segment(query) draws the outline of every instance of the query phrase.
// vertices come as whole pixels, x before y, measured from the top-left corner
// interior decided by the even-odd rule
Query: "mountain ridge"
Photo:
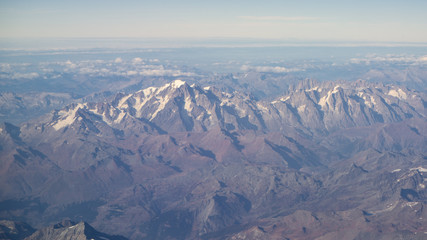
[[[364,82],[351,83],[341,86],[326,82],[304,90],[299,89],[272,102],[257,101],[244,94],[236,93],[223,93],[211,87],[201,88],[194,84],[190,86],[182,80],[178,80],[158,88],[151,87],[128,95],[118,94],[113,98],[112,102],[86,103],[72,104],[62,110],[53,112],[51,125],[56,131],[69,126],[72,122],[83,118],[79,109],[102,119],[106,124],[111,126],[118,125],[127,118],[132,117],[145,120],[163,128],[168,123],[167,128],[176,131],[206,131],[212,126],[218,125],[222,128],[228,129],[226,124],[232,124],[228,128],[263,130],[267,129],[278,130],[274,123],[268,124],[269,121],[276,121],[282,124],[310,128],[320,128],[324,130],[346,127],[365,126],[378,122],[382,123],[394,122],[413,117],[425,117],[424,94],[392,85],[386,86],[371,84]],[[178,120],[180,125],[173,124],[174,120]],[[166,124],[164,119],[169,119]],[[313,122],[308,121],[314,118]],[[172,114],[176,112],[180,114]]]
[[[72,104],[38,119],[16,126],[5,124],[0,127],[1,165],[0,190],[0,216],[4,218],[25,218],[31,223],[52,223],[65,216],[89,222],[102,231],[117,233],[133,239],[163,239],[236,238],[247,236],[272,236],[280,232],[291,237],[301,237],[309,231],[312,237],[331,236],[343,236],[334,223],[347,214],[354,214],[356,222],[372,218],[363,214],[362,210],[374,215],[378,226],[393,224],[399,214],[412,219],[412,214],[404,214],[406,207],[416,202],[421,209],[425,204],[426,190],[422,186],[425,176],[412,170],[424,166],[426,141],[425,94],[398,86],[356,82],[303,83],[287,94],[273,101],[262,101],[240,92],[225,93],[211,87],[201,87],[178,80],[160,87],[143,89],[129,94],[117,94],[105,101]],[[323,216],[322,226],[330,232],[322,231],[314,225],[307,226],[305,231],[287,227],[288,219],[295,218],[299,224],[310,215]],[[362,224],[357,234],[382,229],[369,224]],[[401,227],[413,234],[424,229],[408,226]],[[407,174],[416,174],[401,182],[396,181]],[[389,204],[395,207],[391,210],[382,212],[375,207],[386,209]],[[388,228],[387,233],[397,232],[397,228]],[[414,224],[426,223],[418,217]],[[351,226],[352,220],[347,219],[344,225]],[[274,224],[281,226],[276,231],[272,228]],[[380,188],[382,196],[374,193]],[[393,186],[391,193],[385,186]],[[316,206],[322,206],[324,210],[316,210]],[[426,212],[421,210],[418,215],[422,216]],[[389,220],[379,223],[388,216]]]

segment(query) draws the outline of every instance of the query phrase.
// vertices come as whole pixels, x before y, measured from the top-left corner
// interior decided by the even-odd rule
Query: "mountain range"
[[[86,221],[102,232],[122,235],[131,239],[406,239],[425,239],[427,235],[427,214],[424,207],[427,203],[426,110],[426,93],[399,86],[364,82],[318,82],[306,80],[290,88],[288,93],[272,101],[260,100],[255,96],[236,91],[225,92],[213,87],[202,87],[177,80],[159,87],[152,87],[129,93],[118,93],[101,101],[75,103],[17,126],[9,123],[0,125],[0,218],[25,221],[38,228],[69,218],[76,221]]]

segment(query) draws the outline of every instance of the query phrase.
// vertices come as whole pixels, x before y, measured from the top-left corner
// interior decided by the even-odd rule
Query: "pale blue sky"
[[[43,37],[62,38],[179,38],[193,39],[214,38],[243,38],[281,40],[328,41],[427,42],[427,0],[391,0],[385,1],[369,0],[347,1],[325,0],[262,1],[240,0],[222,0],[212,1],[190,0],[173,1],[169,0],[146,1],[76,0],[72,1],[52,0],[31,1],[27,0],[0,0],[0,38],[39,38]]]

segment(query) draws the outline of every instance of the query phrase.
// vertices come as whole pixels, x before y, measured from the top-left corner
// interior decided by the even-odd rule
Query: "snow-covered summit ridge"
[[[320,128],[330,130],[340,127],[367,126],[375,123],[394,122],[413,117],[421,117],[425,115],[425,109],[423,103],[425,96],[421,93],[396,86],[388,86],[365,83],[315,83],[296,89],[272,102],[266,102],[253,99],[248,95],[239,92],[227,93],[219,91],[213,87],[206,87],[202,88],[194,84],[188,85],[184,80],[177,80],[159,87],[151,87],[129,94],[117,94],[113,100],[99,103],[87,103],[71,105],[55,113],[50,125],[56,130],[64,128],[91,116],[99,116],[94,121],[101,121],[110,126],[121,129],[123,121],[149,121],[166,128],[176,124],[181,124],[181,130],[208,129],[213,126],[232,126],[236,129],[269,129],[273,130],[279,126],[288,125],[314,129]]]
[[[171,83],[171,86],[174,88],[178,88],[186,84],[186,82],[178,79]]]
[[[194,89],[200,89],[195,85],[190,86],[184,81],[179,79],[169,83],[168,83],[160,87],[149,87],[127,95],[121,94],[117,94],[115,98],[112,102],[96,103],[73,104],[55,113],[55,118],[49,125],[53,127],[56,131],[71,125],[77,120],[83,119],[76,113],[81,109],[102,117],[102,120],[109,125],[119,124],[126,116],[130,116],[129,112],[134,112],[133,117],[140,118],[145,118],[151,121],[156,117],[158,113],[165,109],[166,105],[172,100],[176,90],[180,89],[184,86]],[[185,109],[190,112],[192,108],[192,100],[187,97],[185,100]],[[201,94],[205,94],[206,90],[201,90],[202,92],[198,91],[196,97]]]

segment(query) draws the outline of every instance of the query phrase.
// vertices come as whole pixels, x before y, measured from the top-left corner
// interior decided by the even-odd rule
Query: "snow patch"
[[[155,92],[158,93],[163,92],[163,91],[171,86],[171,83],[167,83],[169,84],[166,84],[159,88],[158,91]]]
[[[111,107],[109,109],[109,116],[113,116],[114,115],[114,111],[115,109]],[[105,113],[102,115],[104,116],[107,114]]]
[[[154,119],[160,111],[164,109],[166,105],[169,101],[169,96],[166,96],[163,98],[158,99],[158,104],[159,104],[157,109],[156,110],[151,116],[150,121]]]
[[[186,112],[191,112],[193,108],[192,105],[191,97],[189,95],[185,100],[185,102],[184,109],[188,111]]]
[[[257,103],[257,108],[263,111],[263,112],[267,112],[270,110],[268,108],[259,103]]]
[[[400,89],[394,90],[396,89],[391,89],[388,93],[388,95],[401,99],[407,99],[407,95],[403,90],[399,88]]]
[[[399,172],[402,170],[400,169],[396,169],[392,171],[392,173]]]
[[[147,88],[143,90],[142,91],[145,97],[149,96],[150,95],[156,91],[158,89],[155,87],[151,87]]]
[[[412,171],[413,170],[418,170],[420,172],[427,172],[427,168],[419,167],[415,168],[411,168],[410,170]]]
[[[230,101],[227,99],[222,99],[220,105],[220,106],[224,106],[225,105],[226,106],[230,104]]]
[[[116,123],[120,123],[123,119],[126,114],[124,111],[121,111],[118,116],[114,121]]]
[[[324,96],[321,98],[320,99],[318,103],[322,108],[325,107],[326,107],[327,103],[327,98],[328,100],[329,96],[330,91],[329,90],[328,95]]]
[[[376,105],[376,102],[374,97],[373,96],[369,96],[369,99],[368,96],[364,95],[362,98],[364,99],[364,104],[367,106],[372,107]]]
[[[410,206],[408,207],[412,208],[417,205],[418,205],[419,202],[409,202],[402,204],[402,207]]]
[[[399,95],[397,91],[393,89],[389,91],[388,95],[396,97],[400,98],[399,97]]]
[[[138,116],[141,114],[138,114],[144,106],[148,101],[148,100],[152,98],[150,98],[146,97],[148,98],[142,98],[144,99],[139,98],[135,98],[135,102],[134,107],[137,112],[137,116],[140,117],[142,116]]]
[[[304,112],[306,108],[306,105],[303,105],[299,106],[297,110],[298,110],[299,113]]]
[[[279,100],[283,102],[284,102],[290,99],[290,96],[286,96],[288,97],[283,97]]]
[[[176,81],[172,82],[171,86],[174,88],[178,88],[186,84],[186,82],[178,79],[179,80],[174,80]]]
[[[370,96],[371,103],[374,105],[376,105],[376,102],[374,97],[372,96]]]
[[[308,92],[315,91],[321,92],[323,90],[317,86],[310,89],[304,91]]]
[[[126,106],[123,106],[123,104],[133,95],[131,94],[128,95],[122,98],[119,102],[118,107],[123,107],[121,106],[126,107],[127,107],[127,103]]]
[[[336,85],[332,91],[328,91],[326,95],[319,99],[318,105],[319,105],[323,108],[327,107],[328,106],[329,106],[328,102],[333,93],[338,93],[340,89],[342,89],[340,85]]]
[[[270,103],[275,104],[279,102],[284,102],[290,99],[290,96],[285,96],[287,97],[283,97],[278,100],[273,101]]]
[[[76,115],[75,117],[76,112],[80,109],[82,109],[86,106],[80,103],[73,109],[71,109],[67,111],[63,110],[59,111],[58,114],[60,117],[60,119],[51,126],[57,131],[60,129],[70,125],[76,120]]]
[[[338,93],[341,88],[341,86],[339,85],[337,85],[333,88],[335,89],[331,92],[334,93]]]

